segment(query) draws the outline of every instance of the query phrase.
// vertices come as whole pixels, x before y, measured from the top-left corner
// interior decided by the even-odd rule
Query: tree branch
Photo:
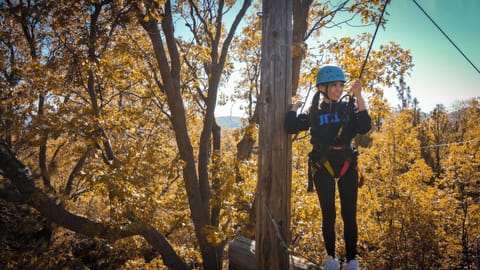
[[[6,190],[0,190],[0,199],[3,199],[9,202],[20,203],[25,203],[27,198],[27,197],[22,195],[22,194]]]
[[[65,188],[64,194],[68,196],[70,196],[70,194],[72,190],[74,180],[77,175],[83,167],[87,158],[91,152],[92,152],[93,148],[92,146],[88,146],[87,149],[77,162],[75,166],[72,170],[70,174],[66,185]]]
[[[10,192],[1,192],[0,196],[5,197],[9,196],[13,199],[20,199],[41,213],[45,217],[63,227],[90,237],[97,237],[113,241],[136,235],[142,235],[155,249],[159,251],[165,264],[172,269],[189,269],[186,264],[176,253],[165,237],[151,226],[141,221],[135,222],[123,228],[114,225],[95,222],[88,219],[69,212],[57,204],[43,192],[35,187],[30,171],[25,165],[16,158],[13,152],[5,141],[0,140],[0,168],[18,189],[20,193],[15,195]]]
[[[156,19],[152,18],[145,20],[141,13],[139,22],[148,34],[150,38],[164,84],[167,100],[171,113],[170,121],[175,132],[175,136],[180,155],[184,162],[183,171],[183,177],[191,211],[191,214],[203,260],[205,269],[218,269],[217,251],[215,247],[208,242],[207,236],[204,230],[205,226],[209,225],[209,209],[205,205],[201,199],[195,162],[193,147],[188,133],[186,119],[186,114],[180,90],[180,61],[174,34],[173,27],[171,4],[169,0],[167,0],[164,7],[163,17],[161,24],[170,57],[167,59],[165,49],[163,45],[163,40]]]

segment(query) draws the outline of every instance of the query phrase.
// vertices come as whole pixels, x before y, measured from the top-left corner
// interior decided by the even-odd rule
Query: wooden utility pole
[[[287,134],[284,129],[284,120],[291,97],[291,51],[292,29],[292,0],[264,0],[262,14],[263,18],[262,35],[261,84],[260,100],[256,106],[260,106],[259,117],[259,142],[258,179],[256,205],[257,214],[256,225],[256,269],[289,270],[289,255],[286,248],[290,243],[291,173],[291,143]]]

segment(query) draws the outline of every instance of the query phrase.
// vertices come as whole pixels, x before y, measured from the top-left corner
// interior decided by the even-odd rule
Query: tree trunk
[[[293,22],[292,51],[292,95],[296,95],[297,90],[299,83],[300,73],[300,69],[302,61],[305,56],[306,51],[305,34],[307,30],[308,24],[308,14],[313,0],[293,0]]]
[[[220,136],[220,133],[215,133],[214,126],[214,114],[217,98],[218,88],[227,57],[229,45],[233,39],[235,31],[252,1],[244,0],[241,8],[235,18],[225,39],[221,42],[223,2],[220,1],[215,33],[210,35],[212,39],[211,70],[209,74],[209,83],[208,94],[205,100],[206,108],[203,128],[200,137],[200,143],[197,164],[195,161],[193,147],[189,138],[186,122],[186,112],[180,90],[180,73],[181,65],[177,45],[177,41],[174,35],[174,28],[171,1],[165,1],[163,8],[162,19],[159,23],[155,18],[148,16],[148,21],[144,20],[145,16],[140,14],[140,22],[150,37],[162,79],[162,81],[171,115],[170,120],[175,133],[177,143],[181,157],[184,162],[183,175],[193,222],[203,260],[203,267],[210,270],[222,268],[222,248],[208,242],[205,227],[214,226],[218,221],[218,214],[219,210],[214,207],[210,210],[210,202],[212,197],[210,180],[215,184],[216,179],[210,179],[209,173],[209,164],[212,150],[211,145],[212,134]],[[148,6],[156,6],[156,1],[148,1]],[[220,143],[219,137],[214,137],[214,143]],[[220,55],[217,53],[221,43]],[[195,5],[194,1],[190,1],[190,5]],[[162,28],[162,34],[160,33],[159,24]],[[214,146],[215,150],[219,144]]]
[[[206,233],[204,229],[209,225],[210,217],[210,213],[207,205],[203,203],[199,185],[199,180],[196,167],[193,148],[188,133],[186,121],[186,114],[180,90],[180,60],[174,34],[170,0],[165,3],[165,11],[161,25],[168,50],[169,55],[167,57],[167,51],[163,44],[162,36],[158,27],[158,22],[152,18],[148,21],[139,20],[142,26],[148,34],[151,41],[155,55],[160,71],[166,94],[168,106],[171,112],[170,121],[175,132],[175,137],[181,158],[184,163],[183,173],[183,177],[190,208],[192,221],[193,221],[205,269],[218,269],[217,251],[215,247],[208,242]]]
[[[261,84],[259,124],[259,152],[257,197],[256,254],[257,269],[262,269],[288,270],[289,255],[286,249],[290,242],[290,213],[291,179],[291,144],[288,136],[284,129],[284,119],[291,96],[291,78],[292,0],[264,0],[263,5],[263,12],[262,41]]]

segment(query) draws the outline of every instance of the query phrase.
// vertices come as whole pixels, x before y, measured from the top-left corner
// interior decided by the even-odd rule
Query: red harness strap
[[[355,169],[356,169],[358,176],[358,186],[360,189],[363,185],[364,183],[364,179],[365,180],[362,172],[361,171],[359,166],[357,165]]]
[[[338,178],[342,178],[347,172],[351,165],[353,160],[350,156],[349,158],[346,158],[342,167],[339,173]],[[360,170],[359,166],[357,165],[355,168],[356,172],[357,170],[358,180],[358,186],[359,188],[363,186],[364,182],[364,177]],[[345,150],[345,147],[343,146],[333,146],[329,148],[332,150],[337,151]],[[335,177],[335,175],[331,173],[332,177]]]
[[[353,158],[349,157],[345,159],[341,169],[337,177],[330,163],[324,155],[320,160],[311,162],[311,164],[309,160],[309,170],[308,174],[309,176],[309,181],[307,189],[308,193],[309,192],[313,191],[313,177],[317,171],[323,167],[333,178],[342,178],[346,174],[353,162]],[[355,168],[358,175],[358,188],[362,187],[364,183],[364,179],[363,175],[360,171],[358,164]],[[343,146],[333,146],[328,149],[335,151],[341,151],[347,149]]]
[[[339,174],[339,178],[343,177],[346,173],[350,167],[352,160],[352,158],[348,158],[346,159],[345,159],[344,163],[341,169]]]
[[[341,169],[339,173],[338,178],[340,178],[344,176],[350,167],[350,166],[352,162],[352,158],[348,157],[350,158],[346,158]],[[342,146],[332,146],[328,149],[335,151],[342,151],[346,149],[346,147]],[[334,177],[336,176],[332,174],[332,177]]]

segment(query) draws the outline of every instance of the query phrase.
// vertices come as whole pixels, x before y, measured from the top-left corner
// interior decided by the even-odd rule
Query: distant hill
[[[221,117],[216,117],[216,119],[219,125],[223,128],[229,129],[233,129],[240,128],[242,123],[241,121],[242,119],[241,117],[231,116],[219,116]]]

